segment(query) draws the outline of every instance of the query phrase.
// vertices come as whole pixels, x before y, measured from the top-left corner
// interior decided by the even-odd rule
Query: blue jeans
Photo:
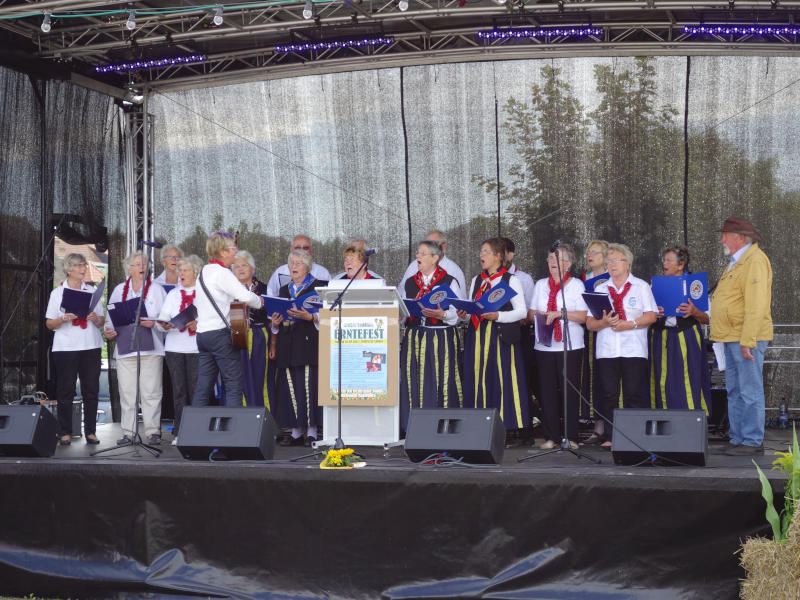
[[[762,371],[765,351],[768,345],[768,341],[757,341],[757,347],[750,350],[755,360],[751,361],[742,357],[740,344],[736,342],[725,342],[726,381],[728,408],[730,443],[734,445],[761,446],[764,438],[765,412],[765,402]]]
[[[192,406],[207,406],[218,374],[221,374],[225,392],[224,406],[237,407],[242,407],[243,385],[242,369],[239,350],[234,349],[231,339],[230,331],[225,328],[197,334],[198,358],[198,377],[194,395],[191,402]]]

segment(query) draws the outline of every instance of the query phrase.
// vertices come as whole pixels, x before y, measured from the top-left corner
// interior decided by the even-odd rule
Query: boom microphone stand
[[[599,465],[600,460],[579,451],[572,449],[569,443],[567,430],[568,424],[568,385],[569,385],[567,372],[568,350],[572,348],[569,331],[568,313],[565,292],[564,275],[561,271],[559,246],[561,242],[557,240],[550,250],[555,254],[559,277],[561,284],[560,289],[562,301],[563,339],[563,347],[562,374],[563,378],[562,389],[562,408],[563,412],[562,427],[562,436],[560,447],[530,455],[518,458],[518,462],[540,457],[559,452],[568,452],[579,458],[585,458]]]
[[[332,304],[330,310],[338,307],[338,320],[337,335],[338,357],[338,400],[337,404],[338,416],[338,426],[337,437],[334,445],[334,449],[338,450],[346,448],[341,436],[342,426],[342,303],[343,297],[352,283],[356,280],[361,271],[366,267],[369,255],[374,253],[374,249],[365,253],[365,259]]]
[[[130,447],[131,449],[126,453],[133,453],[140,457],[139,449],[140,447],[150,453],[154,458],[158,458],[163,450],[142,441],[139,431],[139,416],[141,397],[140,383],[141,365],[141,340],[140,319],[142,308],[144,304],[144,291],[146,284],[146,278],[150,272],[151,262],[152,243],[139,242],[144,246],[148,246],[144,253],[146,262],[143,282],[135,315],[134,326],[134,341],[136,349],[136,390],[134,412],[134,431],[132,437],[121,444],[89,453],[93,456],[110,451]]]

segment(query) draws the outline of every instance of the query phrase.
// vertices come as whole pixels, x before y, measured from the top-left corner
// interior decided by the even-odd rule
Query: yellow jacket
[[[710,339],[719,342],[738,342],[743,346],[755,348],[757,341],[768,341],[773,339],[773,329],[771,315],[771,297],[772,273],[770,261],[757,243],[753,243],[728,272],[723,274],[711,299]]]

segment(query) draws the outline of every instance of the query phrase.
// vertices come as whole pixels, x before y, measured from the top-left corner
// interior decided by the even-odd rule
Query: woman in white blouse
[[[198,372],[198,351],[196,337],[197,321],[193,320],[187,323],[185,328],[177,329],[167,322],[194,303],[196,279],[203,265],[201,259],[195,255],[191,255],[178,261],[177,266],[179,284],[168,293],[159,315],[158,327],[166,332],[165,341],[165,360],[171,377],[174,412],[174,435],[173,445],[176,445],[183,408],[190,403],[196,387]]]
[[[538,331],[534,348],[539,375],[537,395],[542,409],[544,429],[546,440],[539,448],[546,450],[554,448],[562,437],[561,417],[566,420],[566,435],[572,449],[578,449],[578,418],[581,363],[584,345],[583,324],[586,320],[587,308],[582,296],[585,289],[582,282],[571,275],[570,270],[574,260],[574,251],[569,244],[562,243],[558,249],[558,259],[553,251],[548,254],[547,263],[550,277],[541,279],[535,283],[531,312],[545,319],[545,326],[553,329],[550,340],[539,339]],[[564,374],[564,344],[567,344],[567,414],[563,415]],[[568,327],[564,329],[562,288],[566,300]]]
[[[164,345],[161,332],[152,330],[155,321],[141,321],[142,336],[152,336],[152,349],[140,350],[140,373],[139,377],[140,403],[143,424],[148,443],[154,445],[160,444],[161,438],[160,418],[161,412]],[[145,279],[146,260],[142,252],[137,252],[124,258],[123,265],[128,274],[126,281],[116,286],[109,298],[109,310],[116,303],[143,297],[143,316],[155,317],[159,315],[165,298],[164,289],[149,278]],[[127,348],[120,348],[121,342],[117,342],[114,353],[116,364],[121,410],[121,424],[123,435],[118,444],[130,443],[136,430],[136,418],[137,351],[132,342]],[[116,339],[119,333],[110,318],[105,323],[106,339]],[[134,335],[134,325],[125,325],[131,329],[131,340]],[[151,329],[146,334],[144,329]]]
[[[84,419],[84,436],[87,444],[98,444],[96,429],[102,340],[100,329],[104,322],[102,303],[98,303],[85,319],[80,319],[75,313],[67,312],[61,307],[65,288],[83,291],[90,294],[96,289],[83,281],[87,268],[87,262],[83,254],[71,253],[64,258],[63,268],[67,278],[51,292],[46,313],[46,326],[55,332],[53,340],[52,352],[56,381],[60,444],[67,445],[71,444],[72,429],[72,409],[76,388],[76,378],[80,376]]]

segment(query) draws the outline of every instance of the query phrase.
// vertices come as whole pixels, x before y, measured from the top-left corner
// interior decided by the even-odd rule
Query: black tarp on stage
[[[368,450],[368,467],[350,471],[322,471],[314,459],[303,461],[200,463],[185,461],[169,446],[161,459],[74,456],[89,451],[76,441],[70,454],[49,459],[0,459],[0,593],[23,595],[31,593],[62,598],[184,598],[209,597],[267,599],[372,598],[612,599],[644,598],[736,598],[741,571],[735,552],[744,536],[769,535],[757,478],[750,459],[709,456],[709,467],[614,467],[609,453],[591,449],[605,464],[595,466],[566,453],[520,464],[515,461],[526,449],[507,449],[504,466],[433,468],[405,462],[397,449],[387,462],[378,450]],[[277,459],[303,454],[303,448],[280,449]],[[770,465],[771,453],[758,461]]]

